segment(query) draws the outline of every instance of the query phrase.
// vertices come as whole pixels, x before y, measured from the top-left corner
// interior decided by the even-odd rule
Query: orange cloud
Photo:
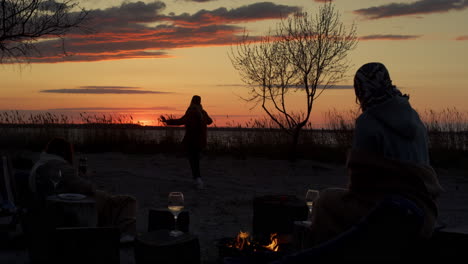
[[[168,58],[170,49],[205,46],[217,46],[228,45],[239,41],[244,30],[244,28],[233,24],[270,19],[277,19],[301,10],[299,7],[283,5],[266,2],[252,4],[233,9],[219,8],[211,11],[201,10],[194,14],[185,13],[178,15],[164,15],[165,3],[157,1],[146,3],[140,1],[135,3],[126,2],[117,7],[113,7],[102,10],[90,10],[87,27],[92,28],[91,33],[75,30],[65,37],[65,47],[60,39],[43,39],[37,46],[40,53],[30,57],[29,62],[36,63],[76,62],[146,58]]]
[[[455,39],[458,41],[464,41],[468,40],[468,35],[463,35],[465,36],[460,36]]]

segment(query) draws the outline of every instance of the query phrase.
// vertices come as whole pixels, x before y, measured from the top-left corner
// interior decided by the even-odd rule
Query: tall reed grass
[[[464,150],[468,150],[468,112],[463,112],[459,111],[455,108],[446,108],[441,111],[427,110],[422,114],[422,117],[425,122],[429,132],[431,147],[437,149]]]
[[[171,153],[183,151],[180,142],[183,136],[184,130],[180,127],[148,127],[142,126],[129,115],[102,115],[82,113],[78,122],[69,116],[63,114],[47,113],[26,115],[18,111],[0,112],[0,149],[11,148],[27,148],[40,151],[49,139],[53,137],[60,137],[65,138],[73,142],[78,151],[91,152],[111,151],[142,152],[151,153],[160,152]],[[228,127],[209,127],[207,153],[215,155],[224,154],[245,157],[251,155],[257,155],[284,158],[291,142],[291,138],[279,129],[277,125],[268,118],[264,117],[259,119],[252,119],[242,124],[231,122]],[[346,150],[351,147],[354,130],[354,122],[359,114],[358,110],[339,111],[332,109],[324,114],[326,122],[325,127],[315,128],[310,122],[302,131],[297,149],[299,157],[326,160],[344,161]],[[441,111],[427,110],[420,114],[428,129],[429,133],[431,153],[438,159],[455,159],[459,156],[466,156],[468,152],[468,113],[459,111],[453,107]]]

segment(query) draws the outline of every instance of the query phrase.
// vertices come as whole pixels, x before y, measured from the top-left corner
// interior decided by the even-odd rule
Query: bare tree
[[[296,13],[293,17],[282,19],[278,25],[274,34],[270,33],[264,37],[251,38],[245,33],[243,40],[230,50],[230,58],[234,68],[240,73],[242,81],[250,88],[248,97],[244,100],[255,103],[254,107],[260,105],[267,114],[278,126],[292,137],[292,152],[294,156],[301,130],[308,122],[312,111],[313,103],[325,89],[342,80],[350,64],[346,54],[357,46],[356,28],[353,23],[348,30],[340,20],[340,16],[331,2],[327,2],[321,6],[316,14],[310,16],[306,13]],[[291,92],[303,93],[303,105],[298,107],[298,102],[290,99]],[[295,108],[296,112],[290,110]]]
[[[78,3],[72,0],[64,0],[60,1],[52,0],[0,0],[0,63],[7,61],[10,62],[25,62],[30,54],[37,51],[35,47],[38,42],[44,38],[62,38],[69,31],[82,23],[87,15],[87,11],[78,8]]]

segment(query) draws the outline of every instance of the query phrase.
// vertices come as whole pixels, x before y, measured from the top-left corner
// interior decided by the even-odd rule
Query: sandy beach
[[[300,160],[293,163],[283,160],[273,160],[255,157],[249,157],[245,159],[238,159],[228,156],[214,156],[206,155],[202,157],[201,170],[205,185],[204,189],[198,191],[193,182],[188,162],[183,155],[151,155],[112,153],[80,153],[76,156],[87,156],[92,181],[100,188],[116,194],[130,194],[138,199],[137,232],[145,232],[147,228],[147,217],[149,208],[159,208],[167,206],[167,196],[170,191],[180,191],[184,193],[187,208],[190,213],[190,229],[192,233],[197,234],[200,240],[202,263],[216,263],[218,256],[216,241],[221,238],[235,236],[240,230],[250,232],[252,228],[252,201],[255,196],[269,194],[292,194],[302,199],[308,186],[319,190],[329,187],[344,187],[347,181],[344,164],[321,163],[309,160]],[[440,219],[451,228],[462,228],[467,226],[468,216],[468,181],[466,171],[451,169],[437,169],[440,181],[446,191],[439,199]],[[27,263],[27,251],[1,252],[0,263]],[[121,249],[121,264],[134,263],[132,248]]]

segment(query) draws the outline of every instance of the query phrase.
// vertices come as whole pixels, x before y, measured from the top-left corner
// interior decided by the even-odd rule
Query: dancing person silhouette
[[[201,96],[195,95],[191,98],[191,102],[185,113],[181,118],[175,119],[166,119],[166,117],[162,115],[160,116],[160,120],[167,125],[185,125],[185,134],[182,142],[184,145],[187,152],[188,158],[191,168],[193,177],[196,185],[199,189],[203,189],[203,182],[201,178],[200,167],[200,155],[202,150],[206,147],[207,139],[207,125],[211,125],[213,121],[201,105]]]

